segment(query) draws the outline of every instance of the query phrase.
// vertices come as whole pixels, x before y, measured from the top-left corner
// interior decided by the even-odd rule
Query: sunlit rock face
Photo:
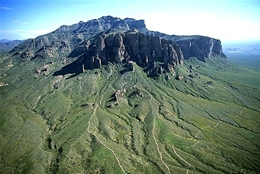
[[[185,58],[194,57],[198,58],[200,60],[205,61],[206,58],[219,56],[220,57],[226,58],[226,57],[222,50],[222,46],[220,40],[211,38],[209,37],[201,36],[197,36],[199,37],[194,37],[190,39],[185,40],[185,39],[177,41],[175,42],[181,46],[182,51]]]
[[[138,65],[152,70],[156,75],[164,72],[171,71],[175,66],[182,65],[185,59],[191,57],[195,57],[200,60],[203,61],[210,57],[226,57],[223,53],[221,43],[219,40],[204,36],[185,36],[169,35],[158,32],[150,31],[146,28],[144,20],[137,20],[130,18],[122,19],[110,16],[105,16],[100,18],[91,20],[87,22],[82,22],[69,26],[64,25],[52,32],[33,39],[28,39],[16,47],[10,52],[11,54],[26,60],[37,59],[50,59],[51,61],[69,59],[73,60],[78,59],[76,64],[73,64],[73,70],[75,66],[87,68],[98,68],[109,63],[126,63],[129,61],[133,61]]]
[[[141,66],[145,66],[156,61],[175,64],[176,65],[182,64],[183,60],[183,55],[181,50],[179,46],[171,41],[165,40],[158,37],[154,37],[138,32],[129,31],[124,33],[105,35],[99,37],[95,43],[94,47],[95,51],[93,51],[95,55],[98,55],[104,63],[110,62],[121,63],[131,61],[137,62],[136,63]]]

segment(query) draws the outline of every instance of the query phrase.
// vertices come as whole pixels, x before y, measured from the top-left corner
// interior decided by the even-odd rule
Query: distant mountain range
[[[3,52],[8,52],[10,51],[15,47],[23,42],[23,40],[13,40],[1,39],[0,42],[0,53]]]
[[[229,43],[225,44],[224,48],[223,46],[223,51],[227,54],[260,54],[260,42],[239,42],[237,43]]]

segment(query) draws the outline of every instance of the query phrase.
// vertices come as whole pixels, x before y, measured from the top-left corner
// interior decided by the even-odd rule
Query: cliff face
[[[143,20],[137,20],[130,18],[122,19],[110,16],[103,16],[103,17],[85,22],[80,22],[76,24],[70,26],[64,25],[60,27],[56,30],[48,34],[43,35],[35,38],[26,40],[23,44],[19,45],[12,50],[11,53],[12,54],[22,58],[32,59],[35,58],[63,58],[70,54],[73,50],[77,48],[84,42],[93,40],[93,38],[103,32],[110,32],[115,31],[122,32],[127,31],[131,29],[138,28],[139,31],[147,31],[145,24]]]
[[[84,64],[84,67],[89,69],[98,68],[109,63],[125,63],[134,62],[138,65],[149,69],[152,76],[160,74],[164,71],[170,71],[177,65],[182,65],[184,58],[180,46],[175,43],[171,41],[152,36],[146,35],[135,30],[119,33],[114,33],[107,35],[104,34],[99,36],[95,39],[91,45],[88,45],[89,42],[85,42],[71,53],[70,57],[77,57],[81,55],[77,62],[78,62],[79,66],[77,67],[83,67],[79,64]]]
[[[186,58],[192,57],[196,57],[200,60],[205,61],[206,58],[219,56],[220,57],[226,58],[226,57],[222,50],[222,46],[220,40],[214,39],[209,37],[201,36],[197,36],[199,37],[194,37],[189,39],[185,39],[185,37],[181,40],[175,42],[180,45],[184,56]]]
[[[159,37],[152,37],[136,31],[130,31],[128,32],[115,34],[105,35],[100,36],[96,39],[87,52],[86,57],[92,57],[92,56],[100,58],[102,64],[107,64],[108,62],[119,63],[124,63],[130,61],[134,61],[140,66],[146,66],[155,62],[169,63],[174,66],[178,65],[183,63],[183,55],[178,45],[170,41],[162,39]]]
[[[122,19],[109,16],[105,16],[98,19],[94,19],[87,22],[82,22],[69,26],[62,26],[56,30],[48,34],[40,36],[34,39],[29,39],[16,47],[11,52],[12,54],[23,59],[28,59],[28,60],[37,58],[59,60],[57,59],[63,60],[69,58],[74,58],[79,59],[77,62],[84,60],[90,68],[99,67],[110,62],[115,63],[126,63],[129,61],[135,61],[139,66],[148,67],[159,67],[159,71],[168,70],[177,65],[181,65],[184,59],[191,57],[196,57],[200,60],[204,61],[209,57],[219,56],[225,58],[225,56],[222,51],[221,43],[219,40],[203,36],[183,36],[169,35],[158,32],[148,31],[143,20],[137,20],[130,18]],[[159,62],[160,65],[155,64]]]

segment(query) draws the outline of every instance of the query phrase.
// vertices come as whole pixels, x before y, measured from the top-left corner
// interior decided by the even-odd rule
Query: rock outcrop
[[[198,58],[200,60],[204,61],[207,59],[206,58],[219,56],[220,57],[226,58],[225,54],[222,51],[222,46],[220,40],[211,38],[210,37],[200,36],[194,36],[189,39],[185,39],[185,37],[184,36],[181,40],[175,41],[181,47],[183,54],[185,58],[194,57]]]
[[[169,35],[158,32],[149,31],[145,32],[149,35],[154,36],[158,36],[164,39],[173,41],[175,43],[179,45],[183,54],[185,60],[191,57],[195,57],[204,62],[207,58],[212,57],[219,57],[226,58],[226,55],[223,53],[222,48],[221,42],[220,40],[205,36],[185,36]]]
[[[82,55],[81,61],[85,64],[84,67],[93,68],[97,68],[103,65],[110,63],[121,63],[136,62],[137,65],[144,67],[149,67],[156,70],[157,74],[161,74],[164,70],[169,71],[177,65],[182,65],[184,58],[180,46],[175,43],[171,41],[162,39],[159,37],[155,37],[143,34],[137,31],[129,31],[121,33],[115,33],[108,35],[100,35],[86,50],[82,49],[81,52],[77,49],[77,54]],[[88,47],[83,45],[82,47],[86,48]]]
[[[23,44],[19,45],[13,49],[10,53],[17,56],[30,59],[35,58],[60,58],[71,54],[71,51],[77,49],[85,49],[78,46],[82,44],[82,43],[94,37],[98,34],[103,32],[122,31],[127,31],[131,29],[137,28],[141,31],[147,31],[145,24],[143,20],[137,20],[130,18],[122,19],[110,16],[104,16],[98,19],[94,19],[87,22],[80,22],[76,24],[70,26],[64,25],[60,27],[56,30],[48,34],[43,35],[35,38],[26,40]],[[28,52],[30,53],[28,57]]]
[[[137,20],[130,18],[121,19],[110,16],[105,16],[98,19],[94,19],[87,22],[82,22],[69,26],[64,25],[52,32],[33,39],[28,39],[13,49],[10,53],[20,58],[28,60],[35,59],[35,58],[57,60],[69,60],[70,57],[73,62],[77,59],[75,63],[72,64],[74,68],[80,66],[80,70],[82,73],[82,67],[87,68],[98,68],[109,63],[126,63],[131,60],[140,66],[149,68],[149,74],[158,75],[166,71],[170,71],[177,65],[182,65],[184,60],[190,57],[196,57],[200,60],[204,61],[209,57],[219,56],[225,58],[225,56],[222,51],[221,43],[219,40],[203,36],[183,36],[169,35],[158,32],[150,31],[145,26],[144,20]],[[66,72],[70,72],[69,67],[64,67],[67,68]]]

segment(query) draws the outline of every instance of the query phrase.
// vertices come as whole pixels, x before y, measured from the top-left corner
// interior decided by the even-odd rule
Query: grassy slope
[[[164,74],[156,79],[148,78],[141,68],[135,65],[135,72],[118,73],[125,68],[120,65],[111,65],[92,71],[87,71],[75,77],[63,76],[52,76],[53,72],[59,69],[60,63],[51,64],[51,72],[44,75],[35,73],[35,69],[40,67],[44,63],[34,61],[18,63],[10,58],[2,56],[1,65],[1,74],[5,73],[7,77],[2,77],[0,81],[7,82],[8,86],[0,87],[0,139],[0,173],[161,173],[231,173],[235,172],[256,173],[260,170],[259,150],[260,130],[260,119],[259,72],[244,69],[233,66],[220,59],[209,59],[207,64],[191,58],[185,65],[176,69],[176,74],[182,74],[186,77],[182,81],[175,80],[173,75],[167,82]],[[113,96],[116,90],[123,90],[123,97],[115,101]],[[192,72],[187,68],[189,64],[193,64]],[[193,73],[193,78],[189,77]]]

